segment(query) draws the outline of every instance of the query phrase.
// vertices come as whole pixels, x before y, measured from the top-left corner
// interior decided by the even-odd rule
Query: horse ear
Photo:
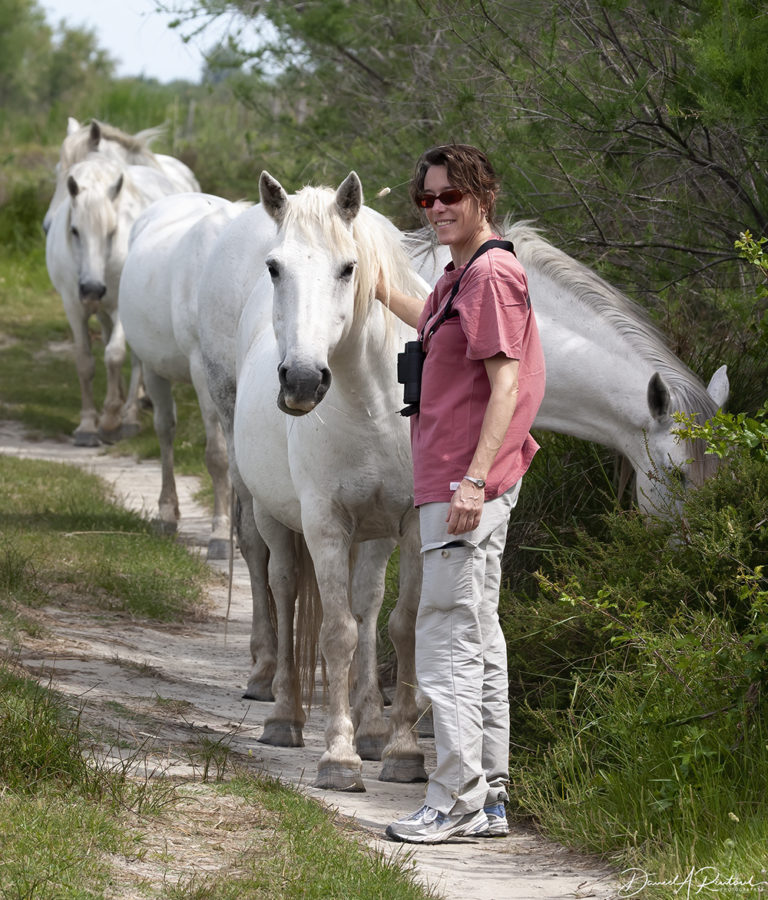
[[[264,208],[277,224],[280,225],[283,219],[288,198],[286,193],[280,183],[265,170],[261,174],[259,181],[260,200]]]
[[[668,415],[670,404],[670,397],[669,390],[663,379],[659,373],[655,372],[649,382],[647,392],[647,400],[650,411],[654,418],[660,421]]]
[[[70,196],[74,199],[79,192],[79,188],[76,181],[72,175],[70,175],[67,180],[67,186]]]
[[[109,191],[109,196],[111,201],[115,200],[119,194],[123,186],[124,177],[122,172],[118,179],[112,186]]]
[[[727,366],[723,365],[714,373],[707,387],[707,392],[717,405],[718,409],[722,409],[725,405],[728,399],[729,393],[729,380],[727,374]]]
[[[356,172],[352,171],[338,188],[336,195],[336,202],[339,213],[343,221],[348,224],[352,222],[359,212],[363,202],[363,191],[361,182]]]
[[[79,122],[76,118],[69,116],[67,124],[67,136],[70,136],[78,131],[81,127]]]
[[[90,127],[88,145],[90,153],[98,150],[99,145],[101,138],[101,129],[99,124],[96,120],[92,120]]]

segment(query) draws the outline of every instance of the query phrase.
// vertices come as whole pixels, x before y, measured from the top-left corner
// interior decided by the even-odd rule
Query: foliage
[[[768,463],[768,399],[754,417],[750,417],[743,413],[733,414],[720,411],[705,423],[697,423],[692,416],[676,412],[672,417],[684,427],[674,430],[683,439],[703,439],[707,445],[707,452],[722,458],[729,456],[735,449],[744,451],[764,463]]]
[[[527,719],[517,732],[541,743],[517,750],[520,769],[512,780],[521,809],[537,818],[550,831],[633,865],[641,859],[645,870],[688,871],[689,867],[716,865],[725,874],[757,872],[758,848],[768,829],[756,802],[768,783],[766,692],[768,685],[768,578],[763,564],[768,557],[768,469],[763,461],[733,450],[715,477],[686,498],[681,518],[649,527],[632,511],[608,514],[608,538],[598,540],[580,532],[576,545],[547,561],[540,572],[539,628],[527,634],[518,630],[519,655],[526,658],[529,672],[542,663],[537,691],[523,698]],[[725,849],[737,831],[746,841],[730,859]]]

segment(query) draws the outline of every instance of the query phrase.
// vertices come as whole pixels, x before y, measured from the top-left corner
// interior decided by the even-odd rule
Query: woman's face
[[[478,201],[467,192],[458,203],[446,205],[437,199],[432,207],[425,210],[427,218],[441,244],[448,245],[457,250],[473,243],[477,236],[488,228],[485,213],[481,210]],[[446,165],[434,165],[427,170],[424,181],[423,193],[437,195],[453,186],[449,181]]]

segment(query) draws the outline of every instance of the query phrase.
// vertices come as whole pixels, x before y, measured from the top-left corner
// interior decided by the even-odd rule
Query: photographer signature
[[[757,891],[759,897],[768,892],[768,880],[756,881],[754,875],[747,879],[732,875],[724,878],[714,867],[706,867],[692,868],[685,874],[666,879],[655,879],[650,874],[639,868],[629,868],[621,873],[625,880],[619,890],[618,897],[625,898],[637,896],[644,890],[651,887],[665,887],[672,888],[672,894],[688,898],[698,896],[707,891],[721,891],[727,889],[733,891]]]

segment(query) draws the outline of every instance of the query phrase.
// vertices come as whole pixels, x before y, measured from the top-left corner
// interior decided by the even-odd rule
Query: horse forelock
[[[89,227],[103,231],[110,223],[115,208],[108,193],[123,176],[123,185],[120,191],[129,192],[134,190],[132,183],[120,166],[113,161],[96,155],[77,164],[71,170],[70,175],[78,184],[78,194],[74,199],[70,199],[70,220],[75,207],[87,218]]]
[[[520,262],[527,271],[535,269],[568,291],[576,300],[611,324],[617,332],[661,375],[669,389],[673,409],[690,414],[697,414],[700,422],[711,417],[716,411],[717,406],[695,374],[671,351],[663,334],[651,321],[641,306],[615,288],[586,266],[578,262],[546,241],[537,230],[524,221],[512,224],[505,223],[504,236],[513,243]]]
[[[334,247],[339,252],[356,258],[354,313],[357,320],[366,317],[375,299],[375,291],[380,272],[384,273],[385,280],[400,290],[413,295],[423,295],[422,284],[414,272],[410,261],[402,245],[400,233],[384,216],[364,206],[353,221],[351,229],[341,218],[335,204],[335,192],[331,188],[305,187],[289,198],[281,228],[294,228],[302,239],[314,246],[324,243]]]

